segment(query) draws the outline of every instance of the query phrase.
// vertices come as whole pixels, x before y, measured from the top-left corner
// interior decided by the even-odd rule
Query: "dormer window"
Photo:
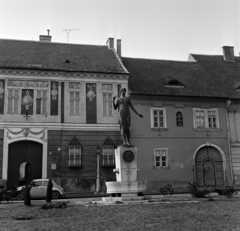
[[[170,87],[181,88],[185,87],[181,84],[181,82],[177,80],[172,78],[168,78],[166,82],[165,87]]]

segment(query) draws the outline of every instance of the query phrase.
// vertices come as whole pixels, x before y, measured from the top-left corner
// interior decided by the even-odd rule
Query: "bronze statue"
[[[123,140],[123,145],[130,145],[129,141],[130,139],[130,131],[131,119],[129,107],[140,117],[142,118],[143,116],[137,112],[132,103],[130,98],[125,96],[126,92],[126,88],[122,88],[120,91],[120,97],[118,98],[116,104],[115,102],[116,96],[113,97],[113,104],[115,111],[118,107],[119,111],[118,119],[120,126],[121,132]]]

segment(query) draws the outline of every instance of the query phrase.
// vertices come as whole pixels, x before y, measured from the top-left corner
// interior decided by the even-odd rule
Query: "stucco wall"
[[[229,157],[229,153],[227,129],[225,104],[221,102],[191,101],[186,101],[162,100],[156,101],[144,99],[144,100],[133,98],[132,100],[135,107],[139,113],[143,114],[143,118],[138,117],[135,113],[132,112],[132,120],[131,143],[138,148],[138,167],[140,171],[138,173],[138,180],[142,180],[151,182],[155,181],[168,182],[193,182],[194,176],[193,155],[197,148],[202,145],[211,143],[220,149],[224,154],[226,158],[225,184],[231,184],[231,171]],[[219,121],[220,125],[220,129],[211,130],[207,129],[203,130],[195,130],[193,124],[193,108],[202,108],[206,109],[211,108],[218,108]],[[158,131],[151,129],[150,107],[154,107],[166,108],[167,125],[167,129]],[[158,169],[154,168],[153,148],[168,148],[169,162],[169,167],[167,168]],[[179,110],[183,115],[183,127],[176,127],[176,114]]]

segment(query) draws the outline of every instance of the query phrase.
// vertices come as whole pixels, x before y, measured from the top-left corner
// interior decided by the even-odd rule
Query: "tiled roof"
[[[123,58],[123,63],[130,73],[129,82],[129,89],[130,93],[137,94],[162,95],[171,96],[182,96],[205,97],[222,97],[227,98],[234,95],[240,98],[240,90],[239,92],[234,89],[237,77],[237,73],[239,73],[239,88],[240,86],[240,62],[230,63],[222,60],[222,56],[195,56],[197,62],[183,61],[152,60],[151,59]],[[170,79],[175,79],[181,83],[184,87],[169,87],[165,85]]]
[[[203,68],[196,63],[197,62],[179,61],[155,60],[147,59],[127,58],[123,58],[123,63],[130,73],[129,82],[129,89],[131,93],[140,94],[174,95],[177,96],[211,96],[214,94],[210,86],[212,85],[212,79],[204,72]],[[173,79],[178,80],[184,87],[167,87],[165,86],[168,81]]]
[[[112,73],[128,73],[118,58],[115,51],[113,49],[109,49],[106,45],[103,46],[93,45],[67,44],[61,43],[29,41],[16,40],[0,39],[0,68],[26,68],[42,67],[42,69],[65,71],[78,71]]]
[[[240,98],[240,91],[237,91],[237,87],[240,90],[240,57],[235,57],[235,62],[227,61],[223,61],[223,56],[219,55],[203,55],[191,54],[190,56],[204,69],[213,80],[214,82],[214,86],[212,86],[213,90],[218,92],[219,95],[224,97],[235,98]]]

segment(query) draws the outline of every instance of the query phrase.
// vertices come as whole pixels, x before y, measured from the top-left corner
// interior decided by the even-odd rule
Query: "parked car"
[[[50,179],[36,179],[31,182],[31,186],[30,193],[31,198],[46,198],[47,187],[49,180]],[[52,197],[53,199],[57,199],[58,198],[64,194],[64,189],[59,185],[52,180],[53,185],[52,192]],[[21,186],[17,187],[17,198],[18,200],[22,200],[24,197],[24,190],[25,186]]]

